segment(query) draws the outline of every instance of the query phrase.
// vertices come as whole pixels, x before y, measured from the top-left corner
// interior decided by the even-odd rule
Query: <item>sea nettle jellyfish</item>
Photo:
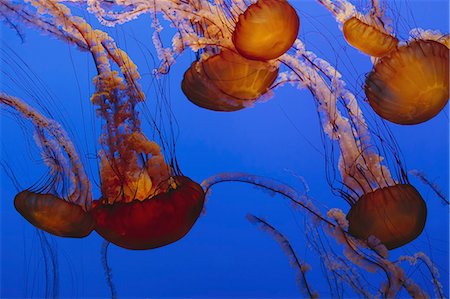
[[[14,205],[17,211],[29,222],[36,227],[56,236],[64,237],[81,238],[90,234],[94,227],[94,221],[90,212],[92,197],[90,184],[75,148],[64,129],[56,122],[46,117],[21,100],[0,92],[0,103],[12,109],[19,117],[27,119],[31,122],[35,130],[36,141],[42,152],[42,159],[50,169],[52,178],[43,186],[25,190],[17,194],[14,200]]]
[[[400,44],[394,34],[390,20],[386,17],[385,6],[373,0],[371,11],[365,15],[359,13],[353,5],[345,0],[333,2],[321,0],[320,2],[328,8],[342,25],[342,30],[348,43],[368,55],[380,58],[375,61],[373,69],[367,77],[365,84],[365,94],[370,105],[379,116],[394,123],[405,125],[412,125],[422,123],[433,118],[446,106],[449,96],[449,51],[448,44],[449,36],[436,31],[417,29],[412,29],[410,40]]]
[[[386,56],[382,57],[376,64],[366,79],[365,88],[365,93],[372,108],[378,115],[385,119],[398,124],[409,125],[418,124],[430,120],[435,116],[446,106],[449,96],[449,49],[444,44],[431,40],[417,39],[399,47]]]
[[[224,50],[220,53],[199,61],[194,62],[184,75],[181,87],[184,93],[188,98],[192,102],[198,106],[211,110],[220,111],[234,111],[242,109],[252,105],[260,97],[267,92],[277,77],[278,73],[278,67],[265,62],[249,60],[232,51]]]
[[[2,11],[8,15],[12,14],[21,21],[60,38],[92,54],[98,74],[94,80],[96,91],[91,97],[91,101],[96,107],[97,115],[103,122],[100,140],[101,149],[98,154],[100,161],[100,184],[101,198],[92,203],[90,185],[74,148],[64,131],[58,126],[33,110],[25,104],[6,95],[2,95],[2,103],[14,108],[32,121],[37,130],[44,153],[49,156],[56,169],[65,165],[57,145],[63,148],[70,162],[71,175],[67,177],[74,183],[74,189],[65,200],[52,194],[40,192],[23,191],[16,196],[15,205],[18,211],[30,222],[37,227],[59,236],[83,237],[93,229],[108,241],[127,249],[150,249],[166,245],[178,240],[188,233],[203,209],[204,195],[202,188],[196,183],[181,174],[174,157],[167,164],[160,147],[156,142],[148,140],[142,131],[136,106],[145,99],[137,81],[140,77],[134,64],[124,52],[117,48],[113,40],[102,31],[94,30],[82,18],[72,17],[67,7],[51,1],[31,2],[37,10],[33,12],[29,7],[21,9],[9,3],[3,3]],[[114,62],[120,69],[120,73],[112,70],[110,62]],[[154,122],[155,131],[160,134],[163,146],[166,141]],[[47,135],[54,137],[58,143],[47,141]]]
[[[297,37],[300,23],[299,18],[294,8],[286,0],[260,0],[250,6],[240,15],[233,32],[232,39],[234,46],[241,55],[249,59],[262,60],[268,60],[277,58],[282,55],[290,49]]]
[[[94,12],[103,24],[110,26],[128,21],[144,13],[150,13],[153,17],[153,25],[156,29],[153,38],[159,58],[163,61],[158,73],[165,73],[174,62],[176,55],[180,54],[189,46],[199,57],[185,73],[182,83],[182,90],[190,101],[200,107],[217,111],[236,111],[253,105],[258,99],[267,97],[278,72],[279,64],[276,60],[290,48],[297,37],[299,26],[299,19],[294,8],[285,0],[261,0],[249,6],[245,1],[217,2],[150,1],[137,4],[135,1],[113,2],[107,5],[101,1],[89,2],[91,12]],[[172,49],[163,47],[159,33],[163,28],[158,21],[155,13],[160,13],[178,29],[172,40]]]

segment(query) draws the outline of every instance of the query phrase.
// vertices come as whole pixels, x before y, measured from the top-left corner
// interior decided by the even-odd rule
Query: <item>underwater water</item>
[[[304,227],[311,219],[300,209],[293,210],[289,201],[249,185],[237,183],[224,183],[213,187],[205,205],[205,210],[190,232],[181,240],[160,248],[141,251],[127,250],[111,244],[108,249],[108,263],[111,268],[112,279],[119,298],[194,298],[296,298],[301,296],[296,281],[295,272],[277,242],[248,221],[246,215],[250,213],[268,221],[288,238],[298,256],[312,267],[307,273],[308,284],[323,297],[331,297],[324,271],[316,252],[306,245],[308,232]],[[197,107],[187,100],[180,87],[184,72],[195,59],[195,54],[188,50],[178,57],[169,74],[156,79],[152,70],[160,66],[152,42],[151,17],[147,15],[113,28],[103,26],[83,8],[77,6],[71,13],[83,17],[91,26],[106,31],[135,63],[142,76],[141,82],[149,109],[169,103],[174,116],[176,158],[183,173],[198,182],[220,172],[243,172],[268,177],[288,184],[301,192],[305,191],[304,180],[315,203],[325,211],[338,207],[346,213],[350,207],[343,199],[333,194],[327,182],[325,164],[331,162],[325,151],[321,126],[313,97],[308,90],[286,85],[276,89],[272,98],[266,102],[232,113],[215,112]],[[103,239],[95,232],[83,239],[58,238],[47,234],[45,238],[13,208],[13,198],[18,193],[13,177],[24,190],[47,176],[47,170],[29,133],[9,113],[1,113],[1,120],[1,218],[1,298],[41,297],[86,298],[104,298],[111,296],[105,277],[101,252]],[[96,72],[91,56],[62,41],[21,25],[19,34],[4,23],[1,28],[1,91],[21,98],[43,112],[47,112],[65,128],[77,148],[88,175],[92,180],[94,199],[100,196],[97,154],[100,123],[89,100],[94,90],[92,80]],[[364,77],[372,68],[372,60],[347,44],[332,15],[315,1],[290,1],[297,11],[301,21],[299,37],[312,52],[328,61],[340,71],[349,89],[356,95],[368,120],[377,118],[363,98]],[[436,117],[422,124],[411,126],[388,124],[397,143],[407,171],[420,170],[448,196],[449,180],[449,122],[447,105]],[[440,279],[446,298],[449,291],[449,207],[427,186],[411,175],[410,180],[423,196],[428,208],[428,218],[423,233],[411,243],[390,252],[390,259],[421,252],[427,254],[440,272]],[[435,29],[448,33],[448,1],[389,1],[399,36],[407,36],[409,30],[416,27]],[[430,276],[424,267],[405,273],[429,294],[434,294]],[[383,278],[383,273],[368,273],[368,281],[376,287]],[[350,286],[344,285],[344,297],[357,297]],[[334,252],[342,252],[342,246],[330,239]],[[152,127],[143,119],[143,130],[150,132]]]

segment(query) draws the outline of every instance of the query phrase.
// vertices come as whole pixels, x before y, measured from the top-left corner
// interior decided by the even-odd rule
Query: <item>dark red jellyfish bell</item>
[[[81,238],[90,234],[94,227],[94,222],[90,213],[83,210],[79,205],[62,199],[52,194],[40,194],[26,190],[17,194],[14,200],[14,204],[17,211],[29,222],[34,226],[56,236],[64,237]]]
[[[184,237],[190,230],[198,218],[203,208],[205,195],[201,186],[185,176],[174,176],[172,186],[169,190],[142,201],[136,200],[129,202],[117,202],[113,204],[104,203],[100,201],[94,201],[94,206],[92,211],[96,224],[95,230],[104,238],[114,244],[127,249],[142,250],[157,248],[170,244]]]
[[[297,38],[300,22],[297,14],[294,8],[285,0],[260,0],[249,6],[244,13],[240,15],[232,36],[232,40],[235,47],[240,54],[248,59],[263,60],[269,60],[277,58],[285,53],[293,44]]]
[[[445,45],[436,41],[424,40],[416,40],[406,45],[399,47],[380,59],[375,65],[371,73],[367,76],[365,84],[365,93],[369,103],[375,112],[381,117],[394,123],[406,125],[418,124],[429,120],[438,114],[447,104],[449,96],[449,48]]]
[[[278,68],[268,62],[249,60],[230,50],[224,50],[217,54],[212,56],[202,61],[194,62],[189,69],[185,72],[182,84],[182,91],[191,102],[200,107],[216,111],[224,111],[228,112],[240,110],[252,105],[260,97],[267,92],[277,77],[278,73]]]
[[[427,214],[427,209],[426,204],[417,190],[411,184],[399,184],[392,186],[378,189],[362,196],[350,210],[346,217],[349,222],[348,232],[353,236],[360,239],[367,240],[372,235],[376,237],[389,249],[394,249],[409,243],[419,236],[423,230],[426,222]]]

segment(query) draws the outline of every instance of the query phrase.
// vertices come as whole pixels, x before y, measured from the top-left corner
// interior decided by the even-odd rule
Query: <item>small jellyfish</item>
[[[261,61],[249,60],[230,50],[222,50],[220,53],[209,57],[202,61],[198,61],[194,62],[184,75],[182,83],[182,89],[187,98],[196,105],[207,109],[218,111],[236,111],[252,105],[260,97],[267,92],[277,77],[278,73],[278,68],[270,63]]]
[[[240,54],[248,59],[263,60],[269,60],[277,58],[286,52],[293,44],[297,37],[300,24],[299,18],[294,8],[286,0],[260,0],[249,6],[244,13],[240,15],[232,36],[232,40],[235,47]]]
[[[430,120],[440,112],[448,102],[449,94],[449,50],[445,45],[435,41],[427,40],[415,40],[406,45],[399,47],[376,63],[373,69],[366,79],[365,86],[365,93],[370,105],[377,114],[385,119],[398,124],[409,125],[418,124]]]
[[[50,183],[39,188],[23,190],[15,196],[14,205],[17,211],[29,222],[36,227],[56,236],[64,237],[81,238],[90,234],[94,228],[94,222],[89,211],[92,199],[91,187],[82,164],[74,146],[63,128],[53,120],[46,117],[20,99],[0,92],[0,104],[10,108],[22,118],[29,120],[33,125],[35,132],[35,140],[41,149],[43,160],[51,170],[52,176]],[[64,192],[64,178],[68,178],[71,183],[69,188],[70,192]]]
[[[348,233],[359,239],[367,240],[372,235],[378,238],[389,250],[397,248],[409,243],[420,235],[424,228],[427,216],[427,207],[420,193],[411,184],[396,184],[396,185],[380,188],[372,192],[363,195],[351,208],[347,215],[347,219],[349,223]]]
[[[364,53],[374,57],[382,57],[397,47],[398,43],[398,39],[395,37],[382,31],[375,26],[368,24],[356,17],[352,17],[344,22],[342,30],[345,38],[349,44]]]

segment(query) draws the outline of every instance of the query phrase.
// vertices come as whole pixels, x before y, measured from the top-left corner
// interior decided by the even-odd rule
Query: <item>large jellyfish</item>
[[[292,264],[299,270],[298,282],[306,281],[305,297],[320,295],[337,297],[383,295],[393,295],[404,286],[410,294],[423,295],[416,287],[426,288],[436,285],[436,271],[424,255],[410,253],[421,250],[434,243],[423,240],[430,235],[434,242],[443,242],[435,233],[423,234],[413,243],[389,253],[390,259],[377,240],[364,235],[354,239],[345,232],[345,214],[337,213],[322,214],[307,204],[293,213],[296,221],[289,221],[290,209],[253,190],[250,192],[230,184],[228,189],[217,189],[210,201],[203,225],[194,227],[194,231],[180,242],[151,252],[127,252],[112,248],[111,256],[114,260],[113,279],[128,296],[192,296],[261,297],[270,294],[277,296],[298,296],[288,266],[270,240],[265,241],[239,220],[240,213],[251,212],[270,216],[270,224],[259,217],[248,217],[274,236],[290,255]],[[279,60],[292,67],[291,71],[280,71],[278,86],[283,82],[298,83],[314,92],[316,96],[315,102],[301,101],[298,93],[283,93],[284,89],[278,89],[281,98],[254,109],[247,109],[237,116],[210,116],[207,111],[196,110],[181,101],[176,101],[172,109],[183,116],[177,118],[183,129],[179,134],[178,152],[191,162],[183,169],[200,177],[223,170],[259,171],[271,177],[284,176],[277,170],[283,167],[300,171],[312,185],[308,194],[317,194],[315,204],[327,210],[341,204],[325,200],[332,197],[323,178],[327,176],[338,195],[348,200],[353,207],[383,188],[392,193],[408,184],[409,179],[402,173],[404,166],[397,162],[396,147],[381,132],[383,124],[368,130],[374,136],[369,141],[362,130],[368,126],[361,122],[360,113],[338,79],[341,75],[307,50],[297,41],[294,51]],[[111,195],[94,204],[104,205],[109,201],[118,202],[113,205],[123,205],[132,197],[141,198],[152,192],[154,181],[139,172],[122,186],[117,188],[115,170],[105,163],[98,173],[113,181],[108,189],[100,181],[99,188]],[[142,136],[130,136],[127,140],[139,154],[139,159],[160,157],[159,152],[146,146],[153,142]],[[177,78],[181,83],[182,72],[190,66],[181,61],[174,66],[170,50],[160,48],[159,54],[167,64],[161,70],[167,71],[166,66],[172,65],[171,74],[176,77],[178,64],[182,69]],[[321,143],[314,109],[317,104],[326,131],[334,141]],[[268,192],[288,195],[302,203],[301,198],[287,188],[276,189],[274,184]],[[225,5],[231,14],[245,11],[246,5],[238,2]],[[299,140],[303,133],[318,144],[319,151],[307,150],[309,145]],[[196,5],[200,11],[208,3],[179,1],[184,8]],[[402,272],[400,265],[410,262],[426,266],[407,268],[412,272]],[[325,148],[327,163],[331,172],[323,173],[322,144]],[[154,41],[158,44],[166,39],[158,26],[154,23],[157,28]],[[320,234],[321,229],[341,241],[344,245],[339,245]],[[415,167],[424,167],[419,162],[410,158],[409,147],[406,147],[408,163]],[[179,23],[175,29],[203,28],[193,21],[189,26]],[[410,279],[410,273],[424,272],[425,281]],[[381,269],[374,274],[386,273],[387,277],[375,278],[365,269]],[[347,256],[356,252],[352,263],[339,253],[343,250],[340,246],[345,246]],[[310,218],[301,218],[306,206],[316,213]],[[413,182],[429,205],[431,196]],[[182,97],[178,83],[171,93],[171,97]],[[293,130],[285,114],[295,121],[300,132]],[[429,146],[441,145],[436,152],[442,153],[444,147],[439,140]],[[93,267],[84,266],[83,273],[96,273]],[[253,177],[244,174],[241,180],[259,182]],[[335,108],[345,102],[342,117]],[[309,242],[298,242],[304,230]],[[414,152],[424,149],[419,143],[413,143]],[[270,187],[270,180],[260,180],[262,187]],[[443,220],[428,216],[427,225],[434,221]],[[127,44],[127,52],[137,55],[135,50]],[[425,135],[412,133],[420,140],[426,140]],[[79,245],[71,242],[71,250],[79,250]],[[322,258],[317,264],[312,261],[317,254]],[[369,243],[375,250],[365,254]],[[83,242],[90,242],[96,235],[92,234]],[[212,26],[207,34],[216,36]],[[279,227],[290,239],[275,230]],[[429,208],[429,214],[435,215],[437,210]],[[329,275],[321,276],[321,267]],[[144,29],[148,20],[139,23]],[[204,56],[205,61],[217,53]],[[102,166],[101,157],[109,152],[105,150],[99,157]],[[428,266],[432,270],[431,275],[425,271]],[[401,252],[402,257],[397,259],[396,252]],[[421,162],[431,161],[425,156]],[[343,150],[340,156],[336,146]],[[92,286],[92,282],[86,282],[87,287]],[[443,169],[441,163],[434,164]],[[307,19],[301,26],[307,26]],[[296,102],[288,101],[289,96]],[[392,174],[387,172],[386,164]],[[313,281],[327,282],[317,284]]]

